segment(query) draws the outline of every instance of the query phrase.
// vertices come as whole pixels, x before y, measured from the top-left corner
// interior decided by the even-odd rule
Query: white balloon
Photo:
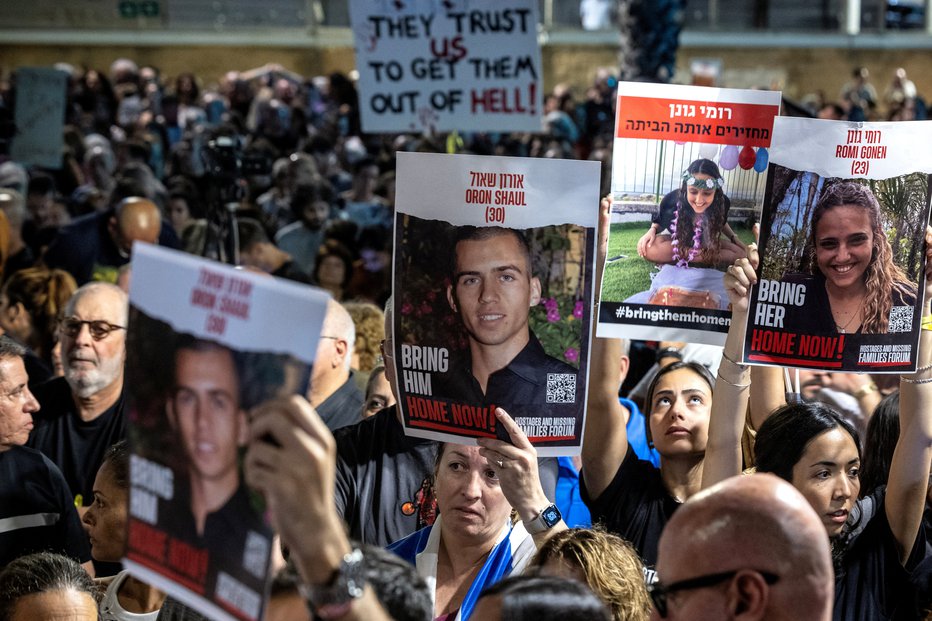
[[[714,160],[719,150],[719,145],[705,143],[700,146],[698,153],[699,157],[707,159]]]

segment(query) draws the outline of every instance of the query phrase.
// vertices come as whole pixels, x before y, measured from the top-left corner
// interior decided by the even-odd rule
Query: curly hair
[[[371,372],[377,366],[380,356],[380,343],[385,338],[384,323],[384,315],[381,309],[373,304],[364,302],[348,302],[343,304],[353,321],[356,331],[354,351],[359,357],[359,370],[363,372]]]
[[[851,206],[865,209],[869,214],[873,240],[872,256],[864,274],[866,290],[862,314],[864,319],[861,328],[862,333],[871,334],[887,333],[890,313],[893,303],[892,293],[899,292],[903,297],[915,299],[917,295],[917,287],[911,283],[903,270],[893,262],[893,250],[883,229],[879,203],[871,190],[865,185],[852,181],[838,181],[824,187],[813,213],[807,248],[810,274],[820,274],[816,256],[816,235],[820,219],[832,208],[840,206]]]
[[[3,286],[2,294],[6,296],[9,307],[21,303],[32,320],[32,333],[21,340],[43,359],[49,359],[54,346],[57,324],[68,301],[77,289],[76,280],[67,272],[60,269],[51,269],[44,267],[31,267],[15,271]]]
[[[720,237],[726,223],[725,196],[723,190],[720,186],[716,189],[713,201],[700,217],[706,221],[702,231],[701,251],[698,258],[702,262],[709,263],[714,262],[720,248]],[[677,215],[676,232],[676,240],[680,249],[687,249],[692,247],[696,220],[698,216],[689,203],[687,183],[685,178],[679,189],[676,206]],[[693,161],[684,172],[692,174],[704,174],[718,180],[723,179],[718,167],[712,160],[702,158]]]
[[[597,528],[592,529],[574,528],[556,533],[543,544],[531,562],[531,567],[542,567],[551,562],[560,562],[580,570],[590,588],[608,607],[614,621],[644,621],[650,616],[651,604],[644,582],[643,566],[638,554],[630,544],[618,536]]]

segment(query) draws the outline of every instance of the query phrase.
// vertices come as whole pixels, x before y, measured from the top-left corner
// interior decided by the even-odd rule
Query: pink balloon
[[[721,154],[719,162],[720,167],[725,170],[733,170],[738,164],[738,148],[733,145],[728,145],[723,148]]]
[[[738,160],[740,167],[745,170],[749,170],[754,166],[756,159],[756,155],[754,149],[749,146],[745,146],[741,151]]]

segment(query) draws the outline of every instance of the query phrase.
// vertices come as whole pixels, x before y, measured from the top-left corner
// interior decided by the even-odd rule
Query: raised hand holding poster
[[[932,138],[932,122],[889,123],[861,123],[789,118],[777,119],[762,223],[759,283],[752,292],[744,354],[748,362],[841,371],[905,373],[916,369],[915,352],[919,334],[924,266],[923,237],[929,217],[929,175],[932,171],[932,155],[914,146]]]
[[[130,322],[127,346],[127,384],[129,388],[130,490],[126,568],[134,575],[164,591],[212,619],[253,621],[263,618],[273,545],[272,532],[264,517],[262,499],[246,486],[241,469],[241,455],[248,441],[250,410],[272,397],[307,393],[310,370],[329,297],[322,291],[169,250],[138,243],[134,247]]]
[[[763,198],[767,160],[774,119],[779,110],[780,92],[621,82],[618,91],[612,177],[612,221],[601,292],[598,332],[602,336],[723,344],[731,316],[722,282],[724,268],[745,254],[745,246],[754,240],[750,229],[758,217]]]
[[[595,229],[598,215],[599,164],[595,162],[545,159],[398,153],[392,355],[406,434],[462,443],[488,436],[508,440],[507,432],[496,424],[495,407],[502,407],[511,415],[543,456],[579,453],[584,420],[590,332]]]

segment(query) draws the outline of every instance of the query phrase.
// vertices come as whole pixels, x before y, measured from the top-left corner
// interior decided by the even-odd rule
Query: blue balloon
[[[754,165],[754,170],[759,173],[763,173],[767,170],[769,161],[769,155],[767,149],[763,147],[759,147],[756,154],[756,159]]]

